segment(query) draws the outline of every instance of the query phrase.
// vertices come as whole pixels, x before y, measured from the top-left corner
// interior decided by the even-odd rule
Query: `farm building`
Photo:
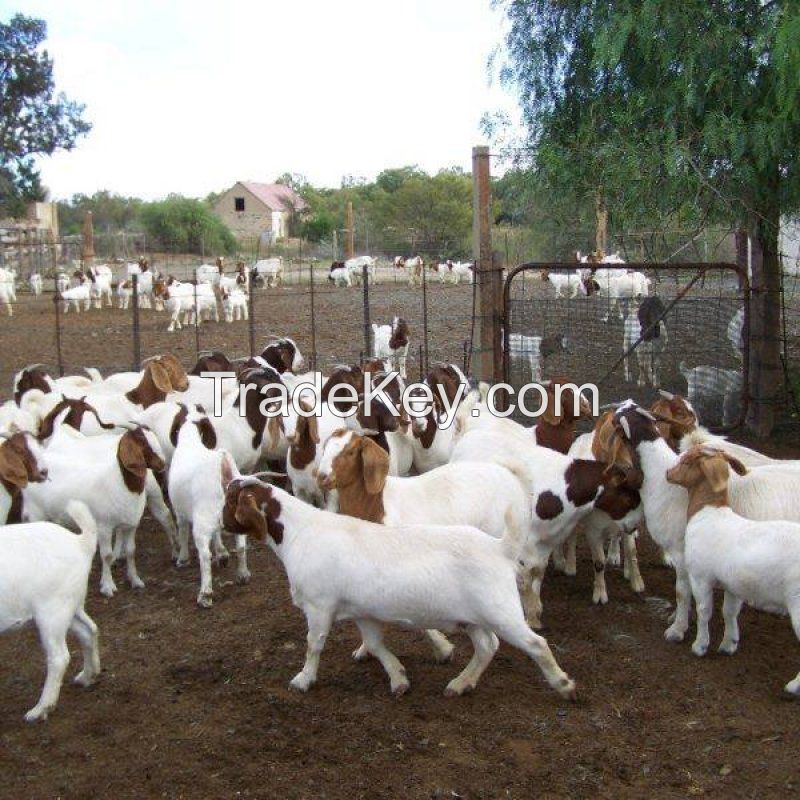
[[[289,235],[289,226],[292,214],[304,211],[307,206],[304,200],[290,187],[280,184],[271,184],[239,181],[221,195],[214,207],[214,212],[233,232],[237,237],[248,237],[265,236],[272,240],[283,238]]]

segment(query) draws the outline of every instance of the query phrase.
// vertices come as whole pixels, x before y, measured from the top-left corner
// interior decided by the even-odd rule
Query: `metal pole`
[[[57,365],[58,366],[59,376],[64,376],[64,371],[61,332],[61,296],[58,290],[58,276],[54,277],[54,291],[53,300],[55,308],[55,325]]]
[[[315,259],[311,258],[309,266],[310,305],[311,341],[311,357],[312,371],[317,371],[316,330],[315,303],[314,263]]]
[[[141,364],[141,349],[140,326],[139,301],[139,293],[138,288],[139,276],[135,273],[132,277],[132,295],[131,299],[133,304],[132,316],[133,332],[133,371],[138,372]]]
[[[428,331],[428,316],[427,293],[426,265],[424,259],[422,265],[422,287],[423,309],[423,331],[424,353],[424,363],[425,371],[429,370]]]
[[[248,303],[249,307],[248,314],[249,353],[251,358],[255,355],[255,285],[252,277],[249,284],[249,292]]]
[[[369,273],[367,265],[365,263],[362,267],[363,322],[364,328],[364,346],[367,353],[372,353],[371,342],[371,327],[369,297]]]
[[[197,275],[195,269],[194,296],[194,301],[195,305],[194,310],[194,324],[195,334],[196,356],[196,360],[199,359],[200,347],[199,318],[198,298],[197,289]]]
[[[423,364],[423,346],[421,343],[418,348],[419,379],[421,383],[424,380],[425,372]]]
[[[354,225],[353,206],[352,201],[348,201],[346,208],[346,234],[345,255],[345,259],[353,258],[355,254],[354,239]]]

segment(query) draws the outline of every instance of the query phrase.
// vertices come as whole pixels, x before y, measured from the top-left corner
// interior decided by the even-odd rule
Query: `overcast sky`
[[[47,48],[54,59],[57,88],[85,104],[93,129],[74,150],[41,160],[44,182],[56,199],[105,188],[123,194],[155,199],[172,191],[195,197],[226,188],[237,180],[271,181],[284,171],[304,173],[315,185],[339,186],[343,175],[373,177],[385,167],[417,164],[430,172],[457,164],[469,169],[471,146],[483,142],[478,122],[485,111],[514,109],[513,99],[497,85],[490,86],[486,59],[502,38],[502,16],[490,8],[490,0],[235,0],[206,2],[181,0],[28,0],[21,4],[0,0],[2,19],[20,10],[48,22]]]

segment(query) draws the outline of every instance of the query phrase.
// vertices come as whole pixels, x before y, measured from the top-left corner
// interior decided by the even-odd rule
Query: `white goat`
[[[223,288],[221,290],[223,311],[226,322],[231,323],[235,320],[246,320],[249,318],[248,297],[242,289],[231,289]]]
[[[567,292],[570,299],[575,298],[580,290],[582,279],[578,271],[566,273],[556,273],[546,269],[541,271],[541,277],[543,281],[549,281],[555,290],[555,297],[564,297]]]
[[[91,290],[92,282],[82,273],[78,286],[69,288],[62,292],[60,296],[63,303],[63,313],[67,314],[71,303],[76,313],[80,313],[81,309],[81,303],[84,303],[84,311],[89,311],[91,307]]]
[[[79,640],[83,655],[83,668],[73,681],[85,687],[95,682],[100,672],[100,663],[97,626],[84,610],[88,578],[97,542],[97,526],[86,506],[72,499],[65,505],[64,512],[81,531],[80,537],[49,521],[0,527],[0,632],[35,621],[47,663],[46,679],[38,703],[24,715],[27,722],[45,719],[57,703],[62,682],[70,657],[66,642],[67,631],[71,631]]]
[[[476,650],[465,670],[447,685],[447,695],[459,695],[474,688],[496,651],[499,637],[535,659],[550,686],[566,699],[575,697],[575,684],[558,666],[545,640],[527,627],[517,591],[515,562],[521,549],[517,531],[510,531],[499,541],[471,527],[425,525],[398,527],[379,525],[317,510],[277,488],[252,479],[231,483],[225,503],[235,508],[232,516],[252,535],[267,542],[284,564],[295,602],[304,610],[308,624],[307,650],[304,668],[291,680],[291,687],[306,692],[316,681],[320,656],[331,626],[337,620],[353,620],[359,628],[366,650],[380,661],[389,676],[392,693],[404,694],[410,686],[404,668],[383,642],[383,625],[400,621],[407,627],[466,630]]]
[[[730,655],[737,651],[739,640],[738,615],[743,602],[763,610],[789,614],[795,634],[800,639],[800,523],[785,521],[754,521],[737,514],[728,503],[729,464],[738,475],[746,474],[746,467],[728,454],[701,446],[683,455],[678,463],[667,472],[667,480],[689,491],[689,508],[685,539],[685,561],[697,610],[697,634],[691,650],[698,656],[706,655],[709,643],[709,624],[713,611],[713,589],[719,585],[725,592],[723,607],[725,630],[719,651]],[[800,672],[783,687],[787,693],[800,696]]]
[[[32,293],[36,296],[41,295],[43,291],[43,280],[41,274],[37,273],[32,273],[29,277],[29,286]]]
[[[410,334],[408,323],[400,317],[394,317],[391,325],[382,325],[372,324],[373,334],[373,358],[388,360],[391,370],[396,369],[404,380],[407,376],[406,368]]]
[[[282,257],[273,257],[257,261],[252,270],[252,274],[259,277],[265,281],[268,288],[274,288],[282,285],[284,268]]]
[[[224,491],[229,482],[240,475],[232,456],[224,450],[209,450],[202,440],[210,427],[208,418],[194,411],[189,413],[186,422],[181,426],[169,470],[168,484],[170,497],[177,522],[180,551],[177,563],[180,567],[189,561],[188,539],[190,527],[198,555],[201,579],[197,602],[202,608],[210,608],[213,603],[213,594],[210,546],[214,545],[216,558],[226,560],[229,555],[221,540],[221,512],[224,502]],[[238,562],[237,581],[245,584],[250,576],[246,563],[246,542],[243,534],[236,537]]]

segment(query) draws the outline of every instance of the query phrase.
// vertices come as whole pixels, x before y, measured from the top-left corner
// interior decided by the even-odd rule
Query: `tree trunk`
[[[751,228],[754,233],[752,256],[752,274],[750,316],[749,386],[750,402],[746,425],[758,438],[767,438],[771,433],[775,423],[776,409],[783,384],[781,357],[781,312],[780,293],[781,279],[778,249],[779,211],[757,218]]]

